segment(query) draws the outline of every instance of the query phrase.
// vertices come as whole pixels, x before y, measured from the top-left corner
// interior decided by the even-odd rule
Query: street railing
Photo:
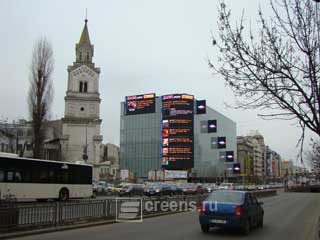
[[[175,202],[178,204],[183,201],[188,202],[193,201],[198,203],[204,199],[206,195],[196,195],[194,196],[184,196],[162,197],[148,197],[126,198],[116,198],[100,200],[72,200],[64,202],[44,202],[46,203],[34,202],[24,203],[16,202],[8,203],[0,202],[0,232],[12,231],[18,228],[30,228],[54,226],[70,224],[87,221],[106,220],[115,220],[120,209],[120,205],[124,202],[139,200],[142,204],[139,209],[139,212],[142,212],[144,216],[157,213],[163,212],[163,210],[160,206],[164,202],[170,204],[170,202]],[[166,210],[171,212],[171,209]]]
[[[0,232],[4,232],[13,231],[19,229],[58,226],[92,221],[105,220],[116,220],[120,218],[126,218],[142,219],[142,215],[147,216],[154,214],[169,212],[180,212],[194,210],[201,204],[199,203],[206,198],[207,194],[201,194],[199,195],[180,195],[156,197],[150,197],[140,196],[132,198],[119,198],[83,200],[73,200],[62,202],[34,202],[30,203],[16,202],[0,202]],[[254,194],[258,197],[262,197],[276,195],[276,190],[266,190],[264,191],[255,191]],[[142,204],[136,204],[140,202]]]

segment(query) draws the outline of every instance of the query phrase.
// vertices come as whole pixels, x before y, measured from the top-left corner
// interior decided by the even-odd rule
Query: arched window
[[[81,53],[80,51],[79,56],[80,61],[82,61],[82,51]]]
[[[87,52],[86,59],[87,62],[89,62],[89,52]]]
[[[80,81],[79,86],[79,92],[83,92],[83,83],[84,82]]]
[[[88,90],[88,83],[86,82],[84,82],[84,91],[82,91],[86,93]]]

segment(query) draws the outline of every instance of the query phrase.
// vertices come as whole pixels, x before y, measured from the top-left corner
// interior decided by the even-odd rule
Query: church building
[[[99,173],[100,150],[103,138],[100,132],[100,126],[102,121],[100,118],[100,104],[101,100],[99,92],[99,82],[100,68],[96,67],[92,60],[94,55],[94,47],[90,40],[88,28],[88,21],[86,18],[84,27],[79,41],[75,47],[76,58],[74,63],[68,67],[68,78],[67,89],[65,99],[65,112],[62,121],[62,135],[60,139],[61,149],[61,160],[71,162],[84,161],[95,166],[94,171],[94,178],[98,179]]]

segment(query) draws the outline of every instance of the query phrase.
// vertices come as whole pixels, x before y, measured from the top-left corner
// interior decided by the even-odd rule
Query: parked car
[[[140,184],[129,184],[131,185],[127,185],[122,188],[119,192],[119,196],[129,196],[138,195],[142,196],[144,192],[144,185]]]
[[[202,202],[199,211],[199,221],[201,229],[205,233],[209,231],[210,227],[226,227],[239,228],[244,235],[249,234],[250,230],[254,227],[263,227],[263,223],[264,211],[261,205],[264,203],[258,202],[256,198],[249,192],[241,191],[230,191],[226,190],[220,191],[220,190],[212,193],[208,196],[206,200]]]

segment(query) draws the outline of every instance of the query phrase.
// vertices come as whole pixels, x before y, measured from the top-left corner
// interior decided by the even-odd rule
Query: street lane
[[[181,239],[185,240],[192,239],[234,239],[238,238],[245,239],[291,239],[304,240],[311,239],[316,221],[320,214],[320,194],[302,193],[281,193],[277,196],[263,199],[265,212],[264,227],[261,229],[254,229],[249,236],[243,237],[238,231],[222,230],[214,230],[207,234],[203,234],[200,229],[198,221],[197,212],[190,212],[164,216],[154,218],[144,219],[142,223],[122,223],[79,229],[57,232],[20,238],[18,240],[38,240],[42,239],[51,240],[57,239],[80,240],[88,239],[92,240],[119,239],[124,240],[129,239],[146,240]]]

